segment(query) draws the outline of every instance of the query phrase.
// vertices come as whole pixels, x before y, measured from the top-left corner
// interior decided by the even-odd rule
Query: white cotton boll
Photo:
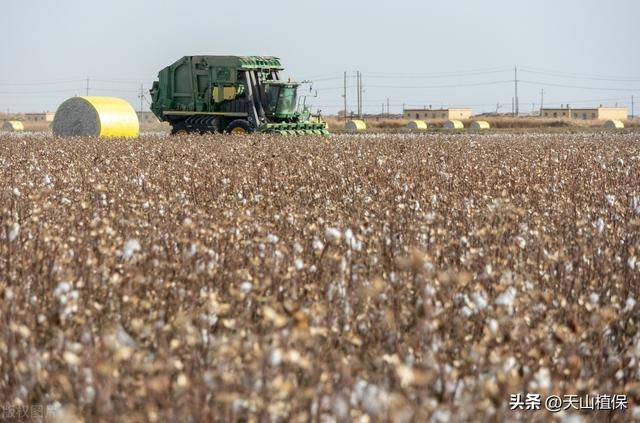
[[[20,232],[20,225],[17,223],[13,223],[10,228],[9,231],[8,236],[8,240],[11,242],[15,240],[18,236]]]
[[[125,244],[123,250],[123,258],[127,260],[131,259],[133,255],[141,250],[140,242],[136,239],[130,239],[125,242]]]
[[[120,325],[117,326],[115,337],[116,337],[116,341],[120,344],[131,348],[135,348],[136,347],[136,343],[135,341],[124,328]]]
[[[572,413],[560,416],[560,422],[563,423],[584,423],[586,420],[580,415]]]
[[[272,244],[276,244],[279,240],[279,238],[277,235],[273,234],[268,234],[266,239],[268,240],[266,241]]]
[[[509,287],[502,293],[496,298],[495,303],[496,305],[500,305],[510,307],[512,307],[514,301],[516,297],[517,292],[515,288],[511,287]]]
[[[43,183],[46,187],[51,188],[53,185],[53,183],[49,175],[45,175],[43,178]]]
[[[526,240],[522,237],[519,236],[515,238],[516,243],[519,247],[521,249],[525,249],[526,245]]]
[[[469,308],[470,307],[464,306],[461,310],[462,315],[465,317],[470,317],[473,313],[473,311]]]
[[[68,282],[64,281],[60,282],[54,290],[53,292],[54,296],[59,297],[67,293],[71,290],[71,286]]]
[[[499,325],[497,320],[495,319],[489,319],[488,321],[488,325],[490,332],[494,335],[496,335],[498,333]]]
[[[627,266],[631,269],[633,270],[636,266],[637,260],[635,256],[631,256],[627,261]]]
[[[344,232],[344,236],[346,244],[352,249],[356,251],[360,251],[362,247],[362,243],[357,239],[350,228],[349,228]]]
[[[605,198],[609,206],[614,206],[615,204],[615,196],[607,194],[606,196],[605,194]]]
[[[473,293],[471,296],[474,304],[478,310],[482,310],[487,307],[488,304],[486,296],[483,290],[481,290]]]
[[[297,257],[294,261],[294,265],[297,271],[304,269],[304,263],[302,259],[298,258]]]
[[[279,366],[282,362],[283,356],[282,351],[279,349],[275,349],[270,352],[269,357],[269,364],[274,367],[275,367]]]
[[[189,247],[185,252],[185,256],[188,258],[191,258],[196,255],[197,251],[197,246],[195,243],[191,243]]]
[[[318,239],[316,238],[313,239],[312,245],[315,251],[316,250],[323,250],[324,248],[324,243]]]
[[[349,420],[349,405],[345,398],[341,396],[335,396],[331,404],[332,411],[335,413],[336,417],[338,417],[339,421],[345,421]]]
[[[633,196],[630,201],[630,206],[632,209],[636,214],[640,215],[640,196]]]
[[[241,283],[240,288],[241,292],[245,293],[246,294],[252,291],[253,286],[251,282],[246,281]]]
[[[332,227],[325,229],[325,238],[330,241],[336,242],[340,240],[342,237],[342,232],[336,228]]]
[[[451,412],[447,410],[438,409],[433,413],[432,417],[432,421],[439,423],[443,423],[451,421]]]
[[[353,231],[352,232],[351,228],[347,228],[344,232],[345,241],[348,245],[354,236]]]
[[[634,308],[636,304],[636,300],[634,298],[630,297],[628,297],[625,303],[625,308],[624,306],[623,312],[630,312]]]
[[[548,390],[551,386],[551,378],[549,369],[542,367],[535,373],[534,378],[530,383],[530,388],[534,391],[538,389],[541,390]]]
[[[21,196],[21,192],[19,188],[18,187],[14,187],[12,191],[13,195],[17,196],[15,197],[19,197]]]
[[[605,224],[603,219],[601,218],[599,218],[596,222],[595,224],[597,229],[599,233],[602,233],[605,227]]]
[[[599,295],[596,293],[591,293],[589,297],[590,302],[594,305],[598,304],[599,300]]]

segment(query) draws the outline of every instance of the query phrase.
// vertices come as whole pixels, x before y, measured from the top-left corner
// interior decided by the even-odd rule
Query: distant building
[[[159,121],[157,117],[152,112],[148,111],[139,111],[137,112],[138,118],[140,123],[158,123]]]
[[[458,120],[471,118],[472,112],[472,108],[455,108],[439,109],[424,108],[420,109],[403,109],[403,116],[405,119],[420,120],[450,120],[454,119]]]
[[[24,116],[23,120],[29,122],[53,122],[55,114],[56,113],[50,112],[43,112],[41,113],[25,113]]]
[[[543,108],[540,112],[540,116],[547,118],[582,119],[580,120],[626,120],[628,116],[628,109],[625,107],[599,107],[595,108],[582,108],[578,109],[570,108]]]

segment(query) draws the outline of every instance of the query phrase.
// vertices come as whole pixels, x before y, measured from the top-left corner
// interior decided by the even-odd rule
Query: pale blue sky
[[[636,115],[640,106],[640,2],[636,0],[555,0],[523,1],[491,0],[430,1],[400,0],[389,2],[327,0],[320,2],[283,1],[275,2],[247,2],[199,0],[121,0],[101,1],[79,0],[3,0],[0,37],[0,110],[25,111],[54,110],[62,100],[75,94],[84,94],[85,78],[90,77],[91,95],[117,95],[128,99],[139,109],[136,91],[143,82],[146,91],[160,69],[184,55],[203,54],[275,55],[281,57],[289,75],[296,79],[315,78],[320,97],[313,101],[327,113],[341,109],[342,71],[363,71],[365,112],[378,112],[386,98],[390,98],[391,112],[399,112],[403,105],[473,105],[475,112],[495,110],[497,101],[505,105],[502,111],[511,110],[512,84],[514,65],[521,67],[520,102],[523,112],[539,106],[541,88],[545,88],[545,104],[572,102],[575,107],[599,103],[629,105],[632,93],[636,97]],[[350,89],[348,96],[350,108],[355,108],[355,89]],[[458,86],[485,83],[490,85]]]

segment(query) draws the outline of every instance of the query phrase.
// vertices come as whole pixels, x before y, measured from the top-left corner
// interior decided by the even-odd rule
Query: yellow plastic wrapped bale
[[[107,138],[115,137],[133,138],[139,136],[139,122],[137,114],[133,108],[127,101],[119,98],[91,96],[87,97],[72,97],[61,104],[56,112],[52,126],[53,134],[60,136],[95,136]]]
[[[7,121],[2,125],[2,129],[3,131],[12,132],[19,132],[24,131],[24,126],[22,122],[18,121]]]
[[[469,129],[472,130],[477,131],[486,130],[490,129],[490,124],[486,121],[474,121],[470,124]]]
[[[446,129],[452,130],[463,129],[464,127],[463,123],[461,121],[457,120],[449,120],[444,123],[443,128]]]
[[[345,129],[350,132],[358,132],[366,130],[366,124],[364,121],[360,120],[351,120],[345,123]]]
[[[624,125],[622,121],[618,120],[606,120],[608,121],[604,122],[603,127],[607,129],[623,129]]]
[[[414,131],[418,131],[427,130],[428,126],[426,122],[421,120],[412,120],[406,125],[407,129]]]

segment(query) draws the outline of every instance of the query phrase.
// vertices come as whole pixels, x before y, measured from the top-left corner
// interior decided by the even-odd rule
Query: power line
[[[83,88],[68,88],[66,89],[55,90],[35,91],[14,91],[0,92],[1,95],[11,96],[13,95],[17,96],[28,95],[38,95],[42,94],[63,93],[83,91]]]
[[[536,85],[552,86],[556,87],[569,88],[574,88],[590,90],[616,91],[636,92],[636,91],[640,92],[640,88],[616,88],[594,87],[581,86],[562,84],[550,83],[546,82],[525,80],[520,80],[519,82]]]
[[[496,67],[494,68],[489,68],[472,70],[462,71],[441,72],[425,73],[415,74],[417,73],[378,72],[364,72],[369,77],[382,77],[386,76],[391,77],[423,78],[457,76],[463,76],[498,73],[503,73],[509,71],[510,67]]]
[[[615,98],[604,98],[596,99],[564,100],[545,100],[550,104],[558,104],[563,103],[561,104],[584,103],[602,102],[617,101],[621,101],[628,100],[628,97],[617,97]]]
[[[532,73],[574,79],[585,79],[606,81],[625,82],[640,82],[640,78],[630,77],[618,77],[612,76],[594,75],[575,73],[556,71],[547,70],[535,68],[527,67],[521,67],[521,70],[528,73]]]
[[[514,80],[502,80],[500,81],[494,81],[474,83],[453,84],[433,85],[408,86],[392,85],[368,85],[368,87],[375,88],[384,88],[407,89],[424,89],[451,88],[456,88],[478,86],[485,86],[503,84],[508,83],[512,83]]]
[[[58,85],[74,83],[81,83],[86,82],[87,77],[79,77],[77,78],[61,79],[43,80],[8,82],[10,81],[0,81],[0,86],[35,86]],[[122,84],[139,84],[141,80],[145,80],[148,78],[141,78],[137,80],[109,79],[95,78],[91,78],[92,83],[96,82]]]
[[[18,86],[16,87],[23,86],[33,86],[54,85],[74,83],[84,82],[84,79],[78,78],[79,79],[56,80],[45,81],[23,82],[0,82],[0,86]]]

